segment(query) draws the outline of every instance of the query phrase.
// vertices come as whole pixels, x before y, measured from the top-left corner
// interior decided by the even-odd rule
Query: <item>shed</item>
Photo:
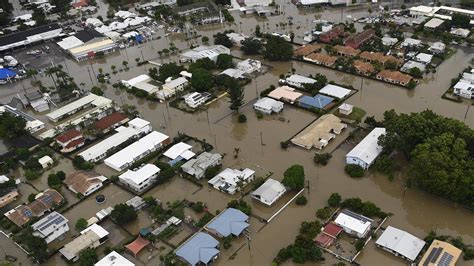
[[[347,104],[348,103],[344,103],[342,104],[338,107],[338,109],[339,113],[343,115],[350,115],[352,113],[353,109],[353,105]]]
[[[41,158],[38,161],[39,163],[42,167],[44,169],[48,167],[54,163],[53,159],[49,156],[45,156]]]

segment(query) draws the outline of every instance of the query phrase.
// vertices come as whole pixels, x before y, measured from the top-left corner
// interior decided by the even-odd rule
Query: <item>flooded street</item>
[[[327,166],[317,167],[313,161],[314,152],[294,147],[282,151],[279,142],[288,140],[317,118],[313,113],[286,105],[282,113],[258,119],[252,107],[254,101],[265,88],[278,84],[279,75],[289,73],[293,68],[297,74],[305,75],[321,73],[337,83],[351,85],[359,91],[345,102],[365,110],[368,116],[382,117],[384,111],[392,108],[404,113],[417,112],[430,109],[441,115],[461,120],[472,128],[474,124],[474,114],[472,110],[468,112],[468,105],[445,100],[440,97],[448,89],[451,80],[468,65],[474,54],[474,48],[457,47],[457,53],[441,64],[435,74],[430,74],[413,91],[377,81],[297,61],[283,62],[262,62],[271,66],[270,72],[259,76],[245,87],[245,105],[239,112],[247,116],[247,123],[237,123],[237,114],[231,113],[227,97],[210,104],[208,110],[193,114],[186,113],[162,103],[150,102],[114,88],[109,84],[105,86],[105,96],[113,100],[119,105],[127,104],[136,106],[142,117],[152,123],[154,129],[163,132],[172,138],[181,132],[208,142],[214,146],[214,152],[224,154],[223,167],[248,167],[256,170],[258,174],[273,173],[271,178],[281,180],[284,171],[293,164],[302,164],[310,187],[304,193],[308,200],[306,207],[292,204],[260,231],[261,225],[258,221],[252,221],[250,249],[241,248],[233,260],[228,260],[232,252],[226,250],[219,260],[219,265],[269,265],[280,249],[292,243],[302,222],[316,219],[315,211],[325,205],[330,193],[339,192],[343,198],[358,197],[365,201],[372,201],[384,211],[393,214],[385,223],[409,232],[420,238],[424,238],[430,230],[436,230],[438,234],[461,236],[466,244],[474,244],[474,212],[432,196],[415,188],[404,191],[406,176],[403,172],[392,181],[380,174],[369,173],[366,177],[359,179],[350,178],[344,173],[345,156],[352,146],[346,142],[332,153],[333,157]],[[96,79],[90,78],[87,68],[93,68],[96,74],[100,67],[106,72],[111,72],[111,65],[121,67],[123,59],[129,61],[130,70],[111,74],[110,84],[146,73],[152,64],[136,66],[135,57],[162,63],[178,60],[176,55],[160,59],[156,51],[167,48],[172,41],[181,50],[187,49],[192,43],[201,43],[200,38],[192,42],[183,40],[183,36],[169,36],[129,48],[104,59],[79,64],[69,59],[64,60],[67,70],[78,84],[84,82],[84,90],[96,85]],[[314,19],[324,19],[338,22],[347,19],[346,14],[356,18],[367,14],[367,9],[321,10],[299,10],[293,5],[285,2],[285,15],[270,17],[266,19],[251,15],[241,16],[236,11],[232,12],[236,20],[233,25],[224,25],[196,27],[200,34],[211,37],[215,33],[230,29],[250,35],[258,23],[264,31],[295,32],[297,42],[301,41],[303,33],[309,30]],[[238,195],[230,196],[210,188],[203,182],[203,188],[177,176],[169,182],[155,187],[143,195],[155,197],[163,203],[184,199],[205,202],[211,213],[224,209],[230,200],[237,199]],[[53,247],[59,247],[70,240],[75,233],[74,225],[78,218],[88,219],[100,210],[132,198],[132,194],[112,184],[77,204],[75,208],[64,213],[71,229],[66,239]],[[405,265],[404,261],[376,248],[372,240],[356,261],[363,265]],[[68,174],[74,170],[70,160],[61,157],[58,166],[45,172],[40,179],[30,183],[39,190],[47,189],[47,174],[61,170]],[[4,103],[23,90],[21,83],[1,87],[0,97]],[[245,197],[257,215],[267,218],[276,211],[277,207],[267,208]],[[150,225],[151,219],[142,211],[137,222],[125,228],[134,234],[142,228]],[[124,230],[116,228],[113,224],[108,224],[114,245],[130,237]],[[118,173],[102,164],[94,168],[97,172],[109,177]],[[275,25],[289,15],[294,17],[294,25],[283,28]],[[63,187],[63,193],[71,205],[79,200]],[[57,253],[46,265],[65,265]],[[98,194],[106,195],[107,201],[103,204],[97,204],[94,197]],[[27,111],[44,122],[48,122],[45,113],[39,114]],[[39,77],[47,87],[52,85],[51,78]],[[29,79],[23,83],[27,91],[36,90],[29,85]],[[238,158],[233,157],[234,148],[241,149]],[[243,245],[243,239],[234,242],[234,248]],[[13,254],[15,247],[7,246],[7,250]],[[233,49],[233,55],[241,56],[240,51]],[[457,265],[470,265],[461,259]],[[21,198],[24,202],[29,195],[23,193]],[[286,121],[282,122],[278,116],[284,117]],[[165,35],[159,31],[156,35]],[[295,25],[302,25],[298,30]]]

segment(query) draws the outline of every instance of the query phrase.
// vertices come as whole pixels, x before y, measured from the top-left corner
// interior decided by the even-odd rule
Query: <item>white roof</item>
[[[239,79],[240,78],[244,78],[244,76],[245,72],[239,69],[232,68],[228,68],[220,73],[221,75],[224,74],[230,77]]]
[[[95,264],[95,266],[134,266],[135,264],[131,262],[121,255],[115,251],[113,251],[111,252]]]
[[[353,105],[347,104],[348,103],[344,103],[340,105],[339,108],[341,110],[349,111],[349,110],[353,109]]]
[[[328,84],[319,91],[319,93],[322,93],[331,96],[341,99],[345,97],[351,93],[351,90],[336,85]]]
[[[163,85],[166,86],[168,88],[173,89],[187,83],[188,82],[186,78],[182,77],[179,77],[166,83]]]
[[[430,13],[433,9],[433,7],[421,5],[417,6],[415,6],[410,8],[410,11],[413,11],[423,13]]]
[[[343,227],[350,229],[350,230],[355,232],[358,234],[363,235],[371,226],[371,222],[367,220],[363,219],[358,219],[354,217],[343,212],[341,212],[336,218],[334,222],[340,226]]]
[[[63,49],[66,50],[77,47],[84,44],[81,40],[74,36],[70,36],[63,39],[62,40],[62,41],[56,43]]]
[[[191,151],[191,153],[189,153],[192,148],[192,146],[183,142],[181,142],[174,145],[166,151],[163,155],[173,160],[179,157],[180,156],[187,160],[191,159],[195,154]]]
[[[102,238],[108,235],[110,233],[104,229],[104,228],[97,224],[94,224],[92,225],[80,232],[81,235],[85,234],[86,232],[91,231],[95,233],[95,234],[99,236],[99,238]]]
[[[388,36],[384,36],[382,39],[383,44],[386,45],[392,45],[398,42],[398,39],[397,38],[393,38]]]
[[[444,20],[437,18],[433,18],[431,19],[426,23],[425,23],[424,27],[431,28],[433,29],[438,27],[445,22],[444,21]]]
[[[155,149],[157,145],[161,144],[164,141],[170,137],[157,131],[154,131],[149,134],[118,152],[106,159],[104,162],[111,167],[117,170],[121,169],[125,165],[134,162],[135,158],[139,157],[150,150]]]
[[[386,128],[374,128],[367,136],[348,153],[345,157],[352,157],[357,158],[367,163],[367,164],[371,164],[377,157],[382,151],[382,147],[378,144],[378,140],[380,136],[386,133]]]
[[[287,82],[304,83],[311,84],[316,82],[316,80],[301,75],[295,74],[294,74],[285,79]]]
[[[150,122],[141,118],[137,117],[128,122],[128,124],[134,128],[140,129],[145,127],[151,124],[150,123]]]
[[[160,172],[160,169],[156,166],[152,164],[145,164],[144,166],[136,170],[128,170],[124,173],[119,176],[119,179],[122,179],[129,183],[134,183],[137,185],[147,180],[153,176]]]
[[[9,178],[8,177],[4,175],[0,175],[0,183],[3,183],[9,181]]]
[[[248,168],[247,168],[241,171],[237,169],[233,169],[227,168],[224,170],[215,177],[210,180],[209,181],[210,185],[221,181],[221,179],[226,183],[232,185],[232,186],[236,186],[239,181],[244,181],[246,180],[256,172]]]
[[[56,120],[61,117],[71,112],[80,108],[93,102],[100,97],[101,98],[105,98],[91,93],[91,94],[88,95],[70,103],[56,110],[51,112],[46,115],[50,120]]]
[[[432,61],[433,55],[425,53],[420,53],[415,57],[417,61],[425,63],[430,63]]]
[[[49,156],[45,156],[41,158],[38,161],[41,165],[52,162],[54,160]]]
[[[100,20],[96,18],[87,18],[85,22],[86,25],[91,25],[95,27],[102,26],[103,24],[104,23]]]
[[[462,79],[467,81],[471,83],[474,83],[474,71],[473,73],[465,72],[462,75]]]
[[[152,79],[148,76],[149,75],[143,74],[123,82],[131,86],[135,86],[137,83],[146,82]]]
[[[444,43],[440,42],[434,42],[430,47],[430,49],[440,50],[444,50],[446,47],[446,45]]]
[[[329,0],[300,0],[301,5],[311,5],[320,4],[329,3]]]
[[[184,77],[191,78],[192,78],[192,73],[188,72],[183,70],[183,72],[182,70],[179,74]]]
[[[268,97],[264,97],[260,99],[255,103],[252,105],[255,107],[257,107],[268,110],[272,110],[274,106],[275,107],[279,107],[285,105],[281,102]]]
[[[116,129],[117,133],[102,141],[82,152],[79,155],[83,157],[87,161],[95,159],[105,153],[112,148],[116,147],[123,143],[132,137],[140,133],[140,131],[132,127],[126,127],[122,126]]]
[[[402,46],[417,46],[421,44],[421,40],[419,40],[411,38],[407,38],[403,41]]]
[[[382,246],[386,248],[394,251],[413,261],[415,260],[425,244],[426,242],[406,232],[391,226],[388,226],[387,228],[378,239],[375,244]]]
[[[464,37],[466,37],[470,34],[470,30],[466,29],[458,28],[454,28],[456,29],[452,29],[450,33],[456,35]]]
[[[262,202],[271,202],[275,201],[275,198],[279,197],[282,193],[286,192],[286,188],[279,181],[269,178],[256,190],[252,192],[252,196],[256,195],[260,196]]]

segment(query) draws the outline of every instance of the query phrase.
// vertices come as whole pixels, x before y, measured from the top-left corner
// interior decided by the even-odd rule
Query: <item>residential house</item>
[[[345,35],[344,25],[339,25],[334,27],[330,30],[321,34],[319,37],[319,41],[325,43],[330,43],[337,38],[342,37]]]
[[[239,69],[232,68],[228,68],[220,73],[220,75],[226,75],[232,78],[236,79],[241,80],[245,79],[245,72]]]
[[[375,71],[375,69],[371,63],[368,63],[361,60],[356,60],[353,62],[353,66],[355,70],[358,74],[368,76],[372,75]]]
[[[396,45],[394,44],[398,43],[398,39],[397,38],[393,38],[388,36],[384,36],[383,38],[382,36],[382,44],[385,46],[391,46],[389,47]]]
[[[33,134],[43,129],[44,129],[45,125],[43,122],[31,116],[24,112],[13,107],[9,105],[0,105],[0,114],[7,112],[13,116],[16,117],[20,117],[24,120],[26,121],[25,130],[29,131],[30,134]],[[0,70],[1,70],[6,68],[0,68]]]
[[[404,74],[398,71],[382,70],[384,71],[379,72],[376,76],[377,79],[387,82],[404,86],[408,85],[411,80],[413,79],[410,75]]]
[[[207,152],[203,152],[195,158],[189,160],[180,167],[186,173],[190,175],[195,177],[196,179],[200,179],[204,176],[207,169],[221,164],[222,156],[219,154],[214,154]]]
[[[353,35],[347,38],[344,43],[347,46],[351,47],[355,49],[358,49],[361,45],[375,36],[375,32],[373,29],[369,28],[370,29],[365,30],[362,32],[355,35]]]
[[[250,37],[248,36],[247,36],[242,33],[239,33],[231,32],[226,34],[226,36],[231,40],[233,44],[237,46],[241,46],[242,42],[246,39]]]
[[[456,247],[449,243],[435,239],[431,244],[419,262],[417,266],[436,266],[438,265],[455,266],[462,253],[462,250]]]
[[[33,235],[42,238],[48,244],[57,239],[61,239],[65,238],[65,234],[69,231],[68,219],[59,213],[55,211],[45,216],[37,222],[32,225],[31,228],[33,232]]]
[[[237,64],[237,69],[238,69],[248,74],[249,74],[256,72],[260,72],[262,67],[262,65],[260,61],[252,59],[247,59],[238,63]]]
[[[128,80],[121,80],[121,83],[128,87],[128,88],[132,88],[133,87],[143,91],[150,95],[153,95],[157,93],[159,89],[157,85],[152,84],[152,80],[153,81],[151,77],[145,74],[143,74]]]
[[[181,62],[194,62],[198,60],[199,59],[208,58],[213,61],[215,62],[217,61],[217,57],[221,54],[226,54],[230,55],[230,49],[224,46],[220,45],[207,46],[201,45],[190,50],[182,53],[180,59]]]
[[[363,51],[359,56],[360,56],[360,58],[367,62],[373,63],[378,62],[384,65],[388,62],[391,62],[397,64],[397,66],[401,64],[404,61],[400,59],[390,55],[384,55],[383,53],[377,52],[373,52]]]
[[[204,103],[211,98],[211,94],[207,92],[203,92],[201,93],[197,92],[193,92],[193,93],[188,94],[183,97],[187,105],[192,108],[196,108]]]
[[[312,84],[316,82],[316,80],[300,75],[296,74],[293,74],[285,79],[284,82],[290,86],[298,88],[305,88],[303,87],[307,84]]]
[[[422,240],[406,232],[392,226],[388,226],[383,232],[381,236],[377,240],[375,244],[379,247],[397,256],[398,257],[402,257],[410,262],[414,262],[417,258],[426,243]]]
[[[274,113],[278,113],[282,111],[284,106],[284,103],[267,97],[263,97],[253,104],[253,108],[258,111],[268,115]]]
[[[339,226],[334,223],[330,222],[323,227],[322,231],[318,234],[314,240],[314,241],[317,245],[321,247],[326,248],[330,247],[336,240],[338,236],[343,230],[343,228]]]
[[[210,221],[205,227],[206,230],[215,235],[221,238],[232,236],[238,237],[251,225],[248,223],[250,217],[241,211],[237,209],[233,208],[227,208]]]
[[[369,168],[382,151],[382,146],[379,145],[378,141],[381,135],[385,135],[386,131],[385,128],[374,128],[370,133],[349,152],[346,156],[346,164],[356,164],[360,166],[365,169]]]
[[[130,188],[138,193],[140,193],[146,189],[155,182],[160,170],[158,167],[152,164],[146,164],[140,168],[132,170],[128,170],[124,173],[119,176],[119,181]]]
[[[186,241],[174,251],[177,257],[187,264],[192,266],[201,265],[209,265],[218,258],[220,252],[218,248],[219,248],[219,241],[218,241],[207,233],[198,232]]]
[[[106,157],[109,152],[118,147],[127,141],[133,139],[138,138],[143,135],[151,132],[152,128],[150,122],[147,121],[140,118],[135,118],[128,122],[128,127],[122,126],[115,129],[116,133],[108,138],[89,148],[79,154],[85,160],[89,162],[96,162],[101,160]]]
[[[416,55],[414,59],[416,61],[422,63],[426,65],[430,64],[433,58],[433,55],[425,53],[420,53]]]
[[[98,174],[92,171],[77,171],[68,175],[63,182],[68,188],[70,190],[75,193],[83,196],[87,196],[91,194],[99,189],[103,186],[103,182],[107,180],[105,176]]]
[[[457,28],[453,28],[450,33],[453,35],[457,36],[458,37],[467,38],[469,36],[470,32],[470,30],[468,29]]]
[[[128,122],[129,118],[124,114],[119,112],[113,112],[113,113],[100,119],[95,122],[94,127],[97,131],[98,132],[102,134],[105,134]]]
[[[147,135],[106,159],[104,162],[106,165],[117,171],[122,171],[129,167],[130,165],[144,157],[149,154],[170,143],[170,138],[166,135],[156,131],[153,131]]]
[[[337,55],[347,57],[354,57],[358,55],[361,51],[351,46],[347,46],[335,45],[334,48],[337,54]]]
[[[142,208],[146,206],[146,202],[139,196],[134,196],[134,197],[126,201],[125,204],[134,208],[134,210],[138,211],[142,209]]]
[[[244,186],[253,180],[255,176],[255,171],[248,168],[242,170],[234,169],[227,168],[211,179],[207,182],[211,185],[216,189],[229,194],[235,194],[235,192],[240,190],[240,186],[242,185]]]
[[[291,140],[292,143],[298,146],[306,149],[310,149],[314,147],[318,149],[322,149],[327,146],[330,140],[336,137],[336,135],[341,133],[343,129],[344,129],[348,126],[340,121],[342,120],[332,114],[325,114],[312,123],[302,131],[293,138]]]
[[[134,266],[136,265],[115,251],[112,251],[100,260],[93,265],[96,266]]]
[[[286,190],[285,186],[278,181],[273,179],[269,178],[259,187],[254,191],[251,193],[251,197],[256,200],[268,206],[271,206],[286,193],[287,190]]]
[[[312,109],[314,108],[319,109],[323,109],[327,106],[334,101],[334,98],[326,96],[321,94],[318,94],[313,97],[309,96],[303,96],[297,100],[299,106],[308,109]]]
[[[309,55],[304,57],[303,56],[303,60],[315,63],[315,64],[322,65],[329,67],[333,66],[335,63],[337,59],[336,57],[321,53],[313,53]]]
[[[316,53],[321,51],[323,47],[323,45],[319,44],[308,44],[298,47],[294,52],[294,56],[297,57],[303,57],[313,53]]]
[[[352,113],[353,109],[353,105],[347,104],[348,103],[345,103],[341,104],[338,108],[339,114],[344,115],[350,115]]]
[[[403,72],[408,73],[410,73],[410,70],[414,68],[418,68],[422,73],[424,73],[426,69],[426,65],[422,63],[409,60],[411,61],[408,61],[402,66],[400,70]]]
[[[445,53],[446,49],[446,45],[442,42],[434,42],[429,48],[428,50],[432,53],[438,55]]]
[[[82,231],[81,231],[79,236],[75,238],[59,250],[63,258],[65,258],[67,261],[74,262],[78,260],[81,252],[89,248],[94,249],[98,247],[108,240],[109,232],[104,229],[104,228],[97,224],[93,224]]]
[[[27,223],[34,217],[40,217],[44,215],[48,211],[56,207],[61,205],[64,201],[64,199],[60,193],[53,189],[48,189],[43,192],[37,194],[34,201],[25,205],[20,205],[4,214],[7,218],[15,224],[20,227]]]
[[[417,48],[421,47],[422,43],[421,40],[419,40],[411,38],[407,38],[402,42],[401,47],[406,48]]]
[[[366,237],[370,231],[373,220],[359,214],[350,211],[346,209],[340,212],[334,221],[334,223],[340,226],[346,233],[357,237],[362,239]]]
[[[349,95],[350,95],[351,91],[351,90],[345,88],[340,86],[331,84],[326,84],[320,91],[319,89],[319,93],[331,96],[336,98],[343,99]]]
[[[454,88],[453,94],[467,99],[471,99],[474,98],[474,82],[469,82],[471,81],[462,78],[462,79],[457,82],[454,86],[453,88]]]
[[[61,152],[66,153],[67,153],[71,152],[84,145],[85,141],[84,137],[82,136],[81,132],[75,129],[71,129],[59,135],[55,138],[56,143],[60,145],[61,149]]]
[[[423,28],[429,31],[434,31],[441,27],[444,23],[445,21],[441,19],[437,18],[431,18],[429,21],[424,24]]]
[[[38,163],[42,166],[43,169],[45,169],[54,164],[54,163],[53,159],[49,156],[45,155],[47,156],[44,156],[38,159]]]
[[[169,164],[173,166],[174,165],[179,162],[183,161],[187,161],[193,157],[195,156],[195,154],[192,150],[192,146],[183,142],[179,142],[171,147],[162,154],[169,159]]]
[[[0,208],[2,208],[16,200],[20,195],[15,187],[11,187],[7,188],[4,188],[0,189]]]
[[[290,104],[294,104],[299,98],[303,96],[303,94],[299,92],[298,92],[293,88],[286,86],[281,86],[272,91],[268,94],[268,97],[290,103]]]
[[[177,77],[179,78],[169,80],[168,79],[164,85],[163,83],[162,89],[157,92],[156,94],[157,94],[158,99],[163,100],[163,101],[173,96],[177,93],[177,92],[185,90],[184,89],[188,84],[189,83],[187,79],[183,77]]]

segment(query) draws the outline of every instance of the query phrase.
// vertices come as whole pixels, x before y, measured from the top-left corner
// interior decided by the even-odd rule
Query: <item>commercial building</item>
[[[219,241],[218,241],[207,233],[199,232],[190,238],[179,247],[175,251],[176,256],[178,257],[186,263],[192,266],[201,265],[208,265],[218,258],[220,252],[218,249],[219,245]]]
[[[439,6],[433,7],[420,5],[418,6],[414,6],[409,9],[410,15],[415,16],[434,17],[439,18],[445,20],[451,20],[453,14],[460,14],[466,16],[470,18],[470,24],[473,25],[474,23],[474,11],[472,10],[465,9],[448,6]]]
[[[348,37],[344,42],[345,45],[351,47],[355,49],[357,49],[363,44],[375,36],[375,31],[372,29],[367,29],[362,32],[352,36]]]
[[[185,90],[184,89],[188,84],[189,83],[187,79],[183,77],[179,77],[171,80],[167,80],[165,84],[163,84],[162,89],[157,92],[156,94],[158,98],[159,99],[164,101],[165,100],[173,96],[177,93],[177,92]]]
[[[410,262],[414,262],[425,245],[425,241],[422,240],[406,232],[392,226],[388,226],[377,240],[375,244],[379,247],[397,256],[404,258]]]
[[[439,266],[443,265],[448,266],[455,266],[457,262],[461,255],[462,252],[463,251],[449,243],[435,239],[431,244],[418,264],[418,266]]]
[[[94,266],[135,266],[135,264],[131,262],[127,259],[115,251],[112,251],[96,263],[95,262]]]
[[[58,122],[60,120],[64,118],[80,111],[91,106],[97,106],[102,105],[103,101],[108,100],[107,98],[90,93],[90,94],[57,109],[47,114],[48,119],[54,122]]]
[[[79,154],[81,156],[87,161],[92,162],[96,162],[106,157],[108,152],[119,146],[129,140],[140,137],[141,135],[148,134],[152,129],[150,122],[144,120],[140,118],[136,118],[128,122],[128,127],[122,126],[115,129],[116,133],[110,137],[87,149]]]
[[[408,74],[404,74],[398,71],[383,70],[377,74],[376,77],[377,79],[382,80],[389,83],[396,84],[404,86],[407,86],[413,78],[409,75]]]
[[[278,113],[282,111],[284,106],[284,103],[267,97],[263,97],[253,104],[253,108],[258,111],[269,115],[273,113]]]
[[[182,161],[187,161],[193,157],[195,156],[195,154],[192,150],[192,146],[183,142],[179,142],[171,147],[162,154],[169,159],[169,163],[170,165],[174,165],[179,162]]]
[[[93,29],[87,28],[83,30],[76,33],[75,35],[64,38],[63,40],[57,43],[64,51],[68,53],[77,61],[81,61],[93,58],[98,54],[106,55],[117,50],[118,48],[114,41]]]
[[[32,218],[36,217],[40,217],[44,215],[47,211],[51,210],[55,206],[60,206],[64,201],[64,199],[60,193],[53,189],[48,189],[43,192],[38,194],[37,194],[34,201],[25,205],[20,205],[4,214],[6,217],[16,225],[20,227],[29,222]]]
[[[122,171],[129,167],[130,165],[139,160],[150,153],[155,151],[170,142],[170,140],[168,136],[156,131],[153,131],[144,137],[111,156],[104,161],[106,165],[117,171]]]
[[[434,31],[440,27],[445,21],[441,19],[437,18],[431,18],[431,19],[423,25],[424,29]]]
[[[158,86],[151,84],[152,78],[145,74],[143,74],[128,80],[122,80],[121,83],[130,88],[133,87],[146,92],[151,95],[155,94],[159,89]]]
[[[220,213],[205,226],[205,229],[211,233],[221,238],[231,236],[238,237],[250,226],[248,222],[250,217],[238,209],[228,208]]]
[[[126,185],[135,191],[139,193],[143,191],[155,182],[160,170],[158,167],[152,164],[146,164],[139,169],[129,170],[119,176],[120,182]]]
[[[201,105],[205,103],[206,101],[210,99],[211,95],[210,93],[206,92],[198,93],[200,92],[193,92],[183,97],[187,105],[192,108],[196,108]]]
[[[346,164],[356,164],[360,166],[365,169],[369,168],[382,151],[382,146],[379,145],[378,141],[381,135],[385,135],[386,131],[385,128],[374,128],[368,135],[349,152],[346,156]]]
[[[350,211],[346,209],[341,211],[338,215],[334,221],[334,223],[340,226],[346,233],[357,237],[358,238],[365,238],[370,231],[373,220],[359,214]]]
[[[260,72],[262,67],[262,65],[260,61],[252,59],[247,59],[238,63],[237,64],[237,69],[238,69],[248,74],[249,74],[256,72]]]
[[[214,61],[215,62],[217,61],[217,57],[221,54],[226,54],[230,55],[230,49],[222,45],[218,45],[208,46],[201,45],[192,49],[181,54],[180,61],[183,62],[194,62],[199,59],[208,58]]]
[[[71,129],[67,131],[62,133],[55,138],[56,143],[61,147],[61,152],[66,153],[67,153],[71,152],[84,145],[85,140],[80,131],[79,131],[75,129]]]
[[[339,118],[332,114],[325,114],[319,118],[307,127],[293,138],[291,140],[292,143],[298,146],[306,149],[310,149],[314,147],[318,149],[322,149],[327,146],[330,140],[336,137],[336,134],[340,134],[347,126],[346,124],[342,123]]]
[[[331,96],[337,98],[342,99],[348,96],[351,92],[352,91],[343,87],[331,84],[328,84],[322,88],[319,92],[319,93]]]
[[[301,75],[295,74],[293,74],[285,79],[284,82],[288,85],[297,88],[305,88],[303,87],[307,84],[311,84],[316,83],[316,80],[311,78],[306,77]]]
[[[256,200],[264,204],[265,205],[270,206],[272,205],[287,192],[285,186],[278,181],[273,179],[269,178],[256,190],[251,193],[251,197]]]
[[[248,168],[242,170],[234,169],[227,168],[211,179],[207,182],[211,185],[216,189],[229,194],[235,194],[235,192],[240,190],[239,184],[245,185],[254,180],[255,175],[255,171]]]
[[[48,244],[57,239],[63,238],[65,234],[69,231],[68,220],[62,215],[55,211],[47,215],[31,226],[33,233],[33,235],[42,238]]]
[[[3,105],[1,106],[0,107],[0,114],[6,112],[10,113],[12,116],[19,117],[23,118],[26,122],[25,129],[29,131],[32,135],[40,130],[44,129],[45,125],[44,123],[37,119],[29,115],[24,112],[17,109],[8,105]]]
[[[92,171],[78,171],[72,173],[67,176],[63,182],[68,188],[68,189],[77,194],[81,194],[83,196],[87,196],[91,194],[99,189],[103,186],[103,182],[108,179],[104,176],[99,174]]]
[[[56,38],[60,36],[62,29],[57,23],[53,23],[47,25],[41,26],[10,34],[0,37],[0,52],[32,44],[38,42]]]
[[[80,252],[88,248],[94,249],[101,245],[108,240],[109,233],[104,228],[97,224],[94,224],[80,232],[80,235],[67,244],[62,248],[59,251],[66,260],[74,262],[78,260],[80,255]]]
[[[183,16],[191,16],[193,23],[201,24],[224,23],[225,19],[221,11],[214,2],[206,1],[202,2],[198,2],[187,5],[177,7],[175,10],[178,15]]]
[[[206,170],[211,167],[216,166],[221,164],[222,156],[219,154],[215,154],[204,152],[200,154],[195,158],[191,159],[182,165],[181,168],[184,172],[200,180],[204,175]]]

